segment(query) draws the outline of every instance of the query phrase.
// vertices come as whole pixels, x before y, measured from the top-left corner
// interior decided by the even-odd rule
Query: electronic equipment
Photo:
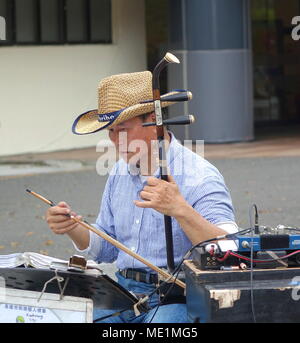
[[[263,269],[267,268],[290,267],[300,267],[300,229],[279,225],[275,228],[263,226],[256,226],[256,233],[239,234],[238,231],[233,240],[220,240],[194,249],[193,260],[199,269],[204,270],[231,270],[255,268],[259,268]]]
[[[276,268],[272,269],[234,270],[225,272],[221,270],[201,270],[195,266],[194,261],[186,260],[183,264],[183,269],[186,276],[186,300],[188,317],[188,321],[192,323],[248,323],[252,322],[263,323],[294,323],[300,321],[300,312],[299,293],[299,268]]]

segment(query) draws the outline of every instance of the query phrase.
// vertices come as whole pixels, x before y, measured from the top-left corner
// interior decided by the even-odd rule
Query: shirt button
[[[140,222],[138,218],[135,222],[137,223],[135,224],[140,224],[138,223]]]
[[[131,247],[131,251],[135,251],[135,247]]]

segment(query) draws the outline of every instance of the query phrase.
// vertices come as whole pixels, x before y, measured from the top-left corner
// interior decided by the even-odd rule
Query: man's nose
[[[123,132],[117,132],[110,136],[111,140],[117,149],[122,150],[126,150],[127,148],[127,134]]]
[[[117,135],[117,139],[116,141],[118,145],[123,145],[121,146],[127,145],[127,133],[125,132],[119,132]]]

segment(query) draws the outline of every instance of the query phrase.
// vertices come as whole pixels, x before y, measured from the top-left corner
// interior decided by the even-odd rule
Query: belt
[[[128,279],[132,279],[138,282],[142,282],[150,284],[158,284],[158,275],[156,274],[152,274],[148,272],[144,271],[140,269],[122,269],[124,270],[119,270],[119,273],[124,277]]]

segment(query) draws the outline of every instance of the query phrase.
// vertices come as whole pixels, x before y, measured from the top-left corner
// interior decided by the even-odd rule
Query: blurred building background
[[[195,114],[196,123],[186,128],[173,128],[179,139],[204,140],[208,143],[244,142],[254,140],[257,130],[278,127],[288,130],[300,123],[300,42],[291,39],[292,18],[300,14],[300,0],[294,0],[81,0],[0,0],[0,15],[6,19],[6,40],[0,42],[0,156],[37,152],[63,150],[93,146],[106,136],[106,132],[95,135],[78,137],[71,133],[71,126],[76,116],[90,109],[97,108],[97,85],[103,77],[118,73],[151,70],[166,51],[170,51],[180,58],[181,65],[172,65],[161,74],[161,90],[187,88],[193,92],[194,100],[170,108],[169,116],[186,113]]]

